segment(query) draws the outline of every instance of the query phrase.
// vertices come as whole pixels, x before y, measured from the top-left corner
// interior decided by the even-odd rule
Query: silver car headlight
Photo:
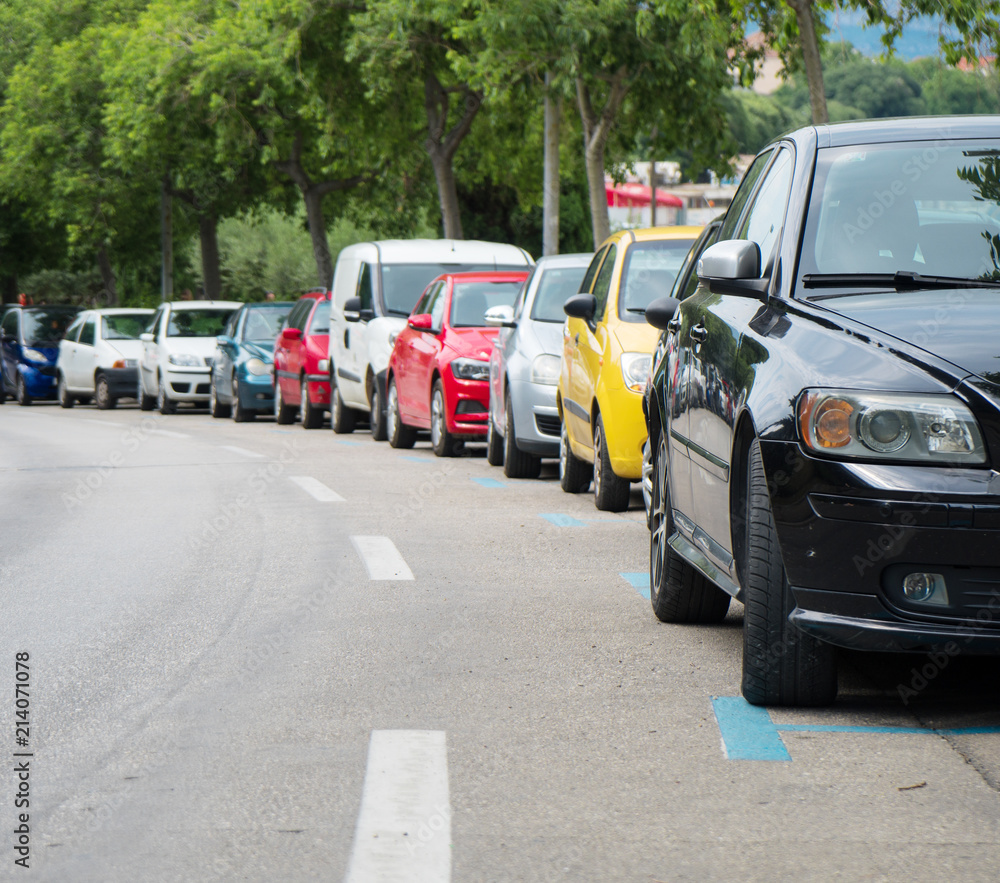
[[[203,359],[197,356],[186,354],[170,354],[168,357],[168,362],[173,365],[187,367],[202,367],[204,363]]]
[[[269,373],[270,368],[269,365],[260,359],[256,358],[251,358],[246,363],[246,368],[249,373],[255,376],[262,376]]]
[[[803,441],[811,450],[841,458],[869,458],[925,462],[957,461],[970,464],[984,464],[987,458],[983,438],[974,416],[965,404],[950,395],[920,395],[829,390],[808,390],[800,396],[797,407],[799,431]]]
[[[489,380],[489,362],[485,361],[461,358],[451,361],[451,370],[456,379],[487,381]]]
[[[558,384],[561,368],[561,362],[560,357],[550,354],[540,354],[532,362],[530,378],[532,383],[554,386]]]
[[[624,353],[621,358],[621,368],[625,386],[634,392],[643,393],[645,389],[652,365],[652,356],[648,353],[636,353]]]

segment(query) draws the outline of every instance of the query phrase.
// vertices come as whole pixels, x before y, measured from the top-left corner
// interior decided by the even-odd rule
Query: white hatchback
[[[147,325],[154,310],[138,308],[108,308],[82,311],[69,327],[60,343],[56,366],[58,401],[63,408],[70,408],[79,400],[94,399],[99,409],[115,408],[119,398],[135,396],[138,377],[138,360],[143,348],[139,336]]]
[[[179,402],[208,405],[212,364],[218,335],[222,334],[229,316],[242,303],[230,301],[175,301],[164,303],[159,307],[142,335],[143,351],[139,361],[138,398],[142,410],[152,410],[155,406],[164,414],[171,413]]]

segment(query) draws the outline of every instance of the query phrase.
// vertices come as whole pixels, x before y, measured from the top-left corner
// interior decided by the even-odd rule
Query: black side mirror
[[[344,303],[343,312],[345,320],[349,322],[356,322],[360,320],[361,306],[361,299],[355,296],[350,298]]]
[[[660,330],[668,330],[680,304],[678,299],[671,297],[661,297],[651,302],[647,307],[644,313],[644,317],[647,323]]]
[[[593,295],[581,293],[568,298],[564,304],[564,312],[570,317],[582,319],[586,321],[591,321],[596,313],[597,304],[596,299]]]

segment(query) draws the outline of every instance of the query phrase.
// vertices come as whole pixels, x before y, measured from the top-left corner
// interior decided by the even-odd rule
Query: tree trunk
[[[803,56],[804,66],[808,85],[813,123],[817,125],[825,124],[829,121],[820,51],[814,24],[813,10],[814,0],[787,0],[795,12]]]
[[[427,136],[425,146],[432,162],[438,189],[444,237],[451,239],[464,239],[453,168],[453,159],[458,147],[469,131],[482,102],[482,95],[464,84],[450,89],[444,88],[433,71],[425,74],[425,106],[428,122]],[[451,93],[458,93],[464,100],[462,116],[451,130],[447,130]]]
[[[217,235],[217,219],[214,214],[208,215],[202,213],[199,217],[199,230],[202,266],[203,290],[205,299],[210,300],[220,299],[222,291],[219,250]]]
[[[610,234],[610,228],[605,181],[605,148],[609,134],[623,103],[629,87],[626,77],[627,72],[624,66],[616,72],[611,80],[608,97],[600,114],[596,113],[592,105],[589,89],[581,77],[576,79],[577,95],[584,136],[585,158],[595,250]]]
[[[162,258],[161,275],[161,300],[165,302],[173,299],[173,264],[172,203],[170,177],[168,172],[164,177],[162,184],[161,197],[161,254]]]
[[[303,198],[305,203],[307,219],[318,274],[319,284],[328,289],[332,286],[333,272],[333,262],[326,233],[325,222],[322,206],[323,194],[317,187],[313,186],[303,190]]]
[[[106,247],[102,245],[97,251],[97,261],[105,292],[105,306],[110,307],[118,307],[118,300],[116,279]]]
[[[560,186],[559,161],[560,128],[562,105],[561,97],[553,97],[546,91],[544,102],[544,128],[543,215],[543,255],[555,255],[559,253],[559,208]],[[545,78],[546,88],[550,83],[550,75],[546,73]]]
[[[7,304],[16,302],[18,293],[17,282],[17,276],[14,274],[2,274],[0,277],[0,303]]]

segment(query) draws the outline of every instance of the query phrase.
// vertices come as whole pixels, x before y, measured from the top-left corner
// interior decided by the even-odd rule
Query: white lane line
[[[374,730],[371,735],[361,807],[345,883],[449,883],[451,869],[451,820],[445,731]]]
[[[188,434],[173,431],[153,428],[146,430],[148,433],[166,437],[186,439],[192,437]]]
[[[390,539],[380,536],[351,536],[351,540],[362,559],[372,580],[414,580],[414,575]]]
[[[307,476],[289,476],[289,480],[297,485],[317,500],[321,502],[343,502],[344,498],[315,478]]]
[[[123,423],[103,420],[95,418],[77,418],[82,422],[86,422],[91,424],[116,428],[121,428],[127,425]]]
[[[264,458],[265,455],[252,451],[236,446],[223,445],[221,447],[225,450],[247,457],[254,458]]]

